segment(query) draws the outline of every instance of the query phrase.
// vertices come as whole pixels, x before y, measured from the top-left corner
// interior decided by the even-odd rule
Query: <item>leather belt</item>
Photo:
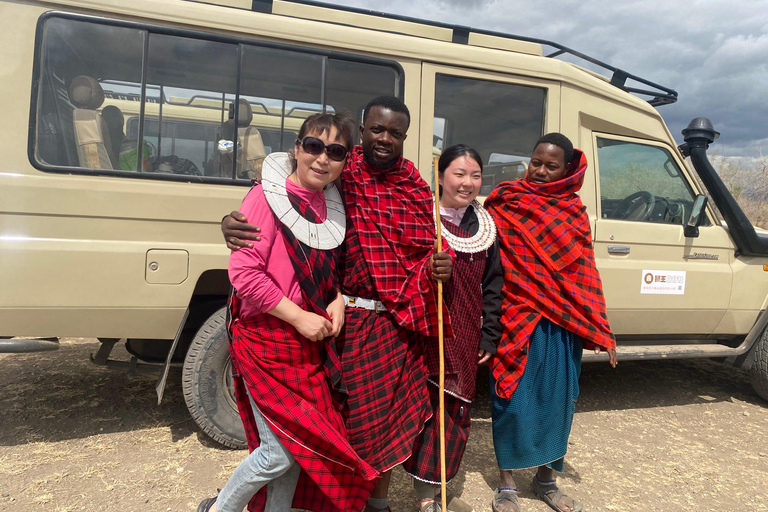
[[[348,307],[360,308],[374,311],[378,312],[382,312],[386,310],[381,301],[343,295],[345,304]]]

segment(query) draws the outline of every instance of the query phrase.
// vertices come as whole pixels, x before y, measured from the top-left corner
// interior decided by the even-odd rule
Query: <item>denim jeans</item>
[[[242,512],[250,500],[263,486],[267,485],[265,512],[289,512],[301,468],[276,436],[256,406],[249,394],[249,398],[257,425],[260,439],[260,446],[248,455],[238,466],[217,497],[216,508],[218,512]]]

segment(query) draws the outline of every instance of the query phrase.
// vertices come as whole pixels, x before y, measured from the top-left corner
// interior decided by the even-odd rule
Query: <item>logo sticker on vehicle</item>
[[[642,270],[641,289],[640,294],[668,294],[683,295],[685,291],[686,271],[655,270]]]

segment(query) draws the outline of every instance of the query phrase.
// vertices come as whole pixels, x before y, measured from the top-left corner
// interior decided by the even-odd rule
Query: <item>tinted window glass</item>
[[[38,119],[36,152],[38,161],[50,165],[116,170],[124,126],[120,106],[139,101],[145,33],[139,30],[54,18],[45,21],[40,74],[40,93],[37,110]],[[108,106],[106,120],[101,114]]]
[[[597,138],[597,155],[600,177],[601,203],[601,217],[623,220],[675,224],[683,224],[690,214],[695,196],[670,153],[664,148],[637,143],[603,138]]]
[[[433,145],[434,155],[439,155],[443,149],[455,144],[465,144],[474,148],[480,153],[484,165],[482,195],[487,195],[500,182],[520,178],[524,172],[534,144],[542,134],[546,91],[540,88],[444,75],[437,75],[435,87],[435,114]]]
[[[260,179],[261,162],[266,154],[275,151],[286,151],[292,147],[301,125],[306,117],[323,110],[323,71],[325,57],[286,50],[245,45],[243,49],[243,62],[241,78],[241,101],[244,107],[240,113],[238,133],[239,149],[237,167],[238,176]]]
[[[199,176],[232,177],[231,165],[226,171],[219,164],[224,153],[218,152],[217,141],[227,137],[222,133],[225,128],[222,123],[229,106],[235,100],[238,45],[150,33],[149,44],[145,112],[146,118],[143,137],[153,154],[150,170],[154,172]]]
[[[150,27],[129,28],[52,16],[45,21],[39,67],[40,94],[38,99],[35,150],[38,163],[51,166],[106,171],[128,176],[171,176],[198,181],[207,177],[248,180],[260,177],[261,162],[269,152],[289,150],[304,119],[315,112],[345,110],[359,116],[365,104],[375,96],[397,94],[400,77],[394,67],[384,64],[345,60],[295,48],[272,48],[249,43],[210,40],[210,36],[192,37],[164,34],[162,29]]]
[[[336,110],[344,110],[353,115],[357,122],[362,122],[362,113],[369,101],[378,96],[395,94],[398,89],[398,76],[393,68],[373,64],[334,59],[329,59],[328,70],[326,104]],[[356,142],[359,142],[359,131],[355,129]]]

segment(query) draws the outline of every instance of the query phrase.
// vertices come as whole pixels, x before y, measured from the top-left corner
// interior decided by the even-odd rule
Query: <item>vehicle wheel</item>
[[[206,434],[219,443],[227,447],[241,449],[247,447],[245,433],[235,400],[232,373],[232,366],[228,348],[225,317],[226,308],[220,308],[204,322],[195,335],[185,358],[182,375],[182,385],[184,397],[188,408],[194,420]]]
[[[751,370],[751,383],[754,389],[763,399],[768,400],[768,327],[763,332],[760,338],[756,341],[753,356],[753,360]]]

